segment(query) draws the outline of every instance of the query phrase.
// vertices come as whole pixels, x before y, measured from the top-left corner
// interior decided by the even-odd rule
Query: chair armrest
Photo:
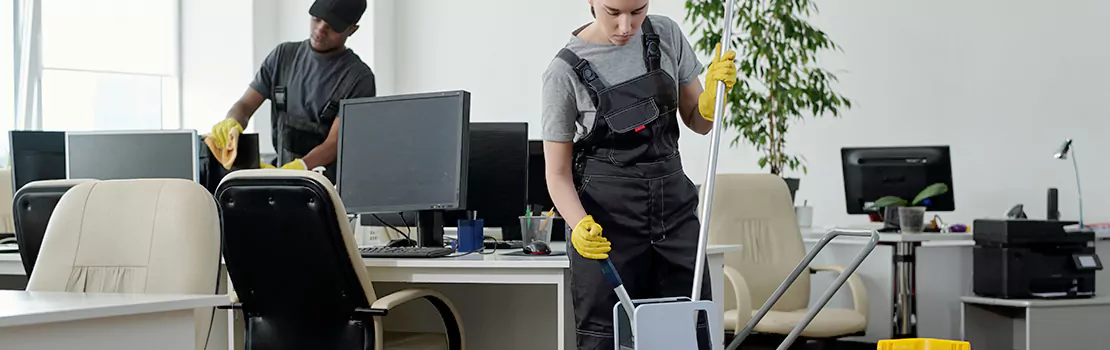
[[[456,309],[450,301],[440,293],[429,289],[406,289],[390,294],[375,301],[371,306],[370,310],[382,310],[385,312],[395,307],[408,302],[419,299],[424,299],[432,304],[436,309],[443,320],[446,333],[449,350],[459,350],[464,349],[464,338],[461,318]],[[381,333],[381,327],[376,327],[375,332]],[[382,339],[383,334],[379,334],[377,339]]]
[[[860,278],[857,275],[853,274],[848,277],[847,282],[849,288],[852,294],[854,310],[867,317],[869,312],[867,295],[865,287]],[[816,272],[826,271],[831,272],[836,272],[842,275],[845,271],[845,267],[841,266],[833,266],[811,266],[810,269]]]
[[[745,280],[739,271],[729,266],[723,266],[724,280],[724,287],[726,291],[730,289],[732,290],[736,298],[737,315],[734,321],[737,329],[732,330],[735,332],[741,331],[751,319],[752,309],[750,291]]]

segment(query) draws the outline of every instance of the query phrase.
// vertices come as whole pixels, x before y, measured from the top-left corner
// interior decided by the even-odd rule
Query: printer
[[[992,220],[983,219],[974,221],[973,236],[975,243],[973,251],[973,292],[978,296],[1009,299],[1055,298],[1082,298],[1095,296],[1095,273],[1103,268],[1095,251],[1093,231],[1084,228],[1065,230],[1067,226],[1075,225],[1075,222],[1031,220],[1027,219],[1006,219]]]

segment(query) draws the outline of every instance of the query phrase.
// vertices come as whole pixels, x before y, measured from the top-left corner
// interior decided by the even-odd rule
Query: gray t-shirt
[[[593,128],[596,108],[588,93],[588,87],[581,83],[571,66],[556,56],[542,76],[542,138],[547,141],[566,142],[577,141],[583,137]],[[643,57],[642,28],[627,45],[622,46],[592,43],[572,35],[565,47],[589,62],[606,87],[630,80],[647,72]],[[704,69],[692,47],[683,34],[679,25],[668,17],[648,14],[654,31],[660,36],[660,45],[662,49],[661,68],[676,80],[675,91],[695,80]]]
[[[348,74],[361,73],[350,93],[342,98],[372,97],[376,95],[375,78],[370,68],[351,49],[325,56],[317,53],[311,48],[309,40],[295,42],[285,42],[276,47],[264,60],[250,87],[266,98],[272,100],[274,81],[281,65],[293,65],[289,77],[285,77],[287,112],[292,116],[312,118],[319,115],[331,97],[341,78]],[[279,51],[284,47],[294,49],[293,60],[281,62]]]

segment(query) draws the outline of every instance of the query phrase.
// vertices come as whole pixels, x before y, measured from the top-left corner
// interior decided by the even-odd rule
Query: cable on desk
[[[380,218],[377,214],[371,214],[372,216],[382,224],[392,229],[400,234],[407,239],[411,241],[412,240],[409,236],[409,235],[404,232],[403,232],[394,226],[388,223],[384,220]]]
[[[411,234],[411,227],[407,221],[404,216],[404,215],[403,211],[402,213],[398,213],[399,217],[401,218],[402,222],[409,234]],[[408,237],[407,235],[406,238]]]
[[[497,244],[499,243],[496,238],[489,236],[484,236],[483,238],[483,242],[482,247],[479,251],[479,254],[484,255],[488,255],[493,254],[496,252],[497,248]],[[484,249],[486,240],[487,241],[493,241],[494,245],[492,249],[487,253],[485,247]]]

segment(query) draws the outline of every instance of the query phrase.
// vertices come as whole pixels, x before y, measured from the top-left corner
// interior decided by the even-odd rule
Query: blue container
[[[478,219],[474,220],[459,220],[457,226],[457,252],[472,252],[482,250],[484,246],[484,235],[483,233],[484,219]]]

